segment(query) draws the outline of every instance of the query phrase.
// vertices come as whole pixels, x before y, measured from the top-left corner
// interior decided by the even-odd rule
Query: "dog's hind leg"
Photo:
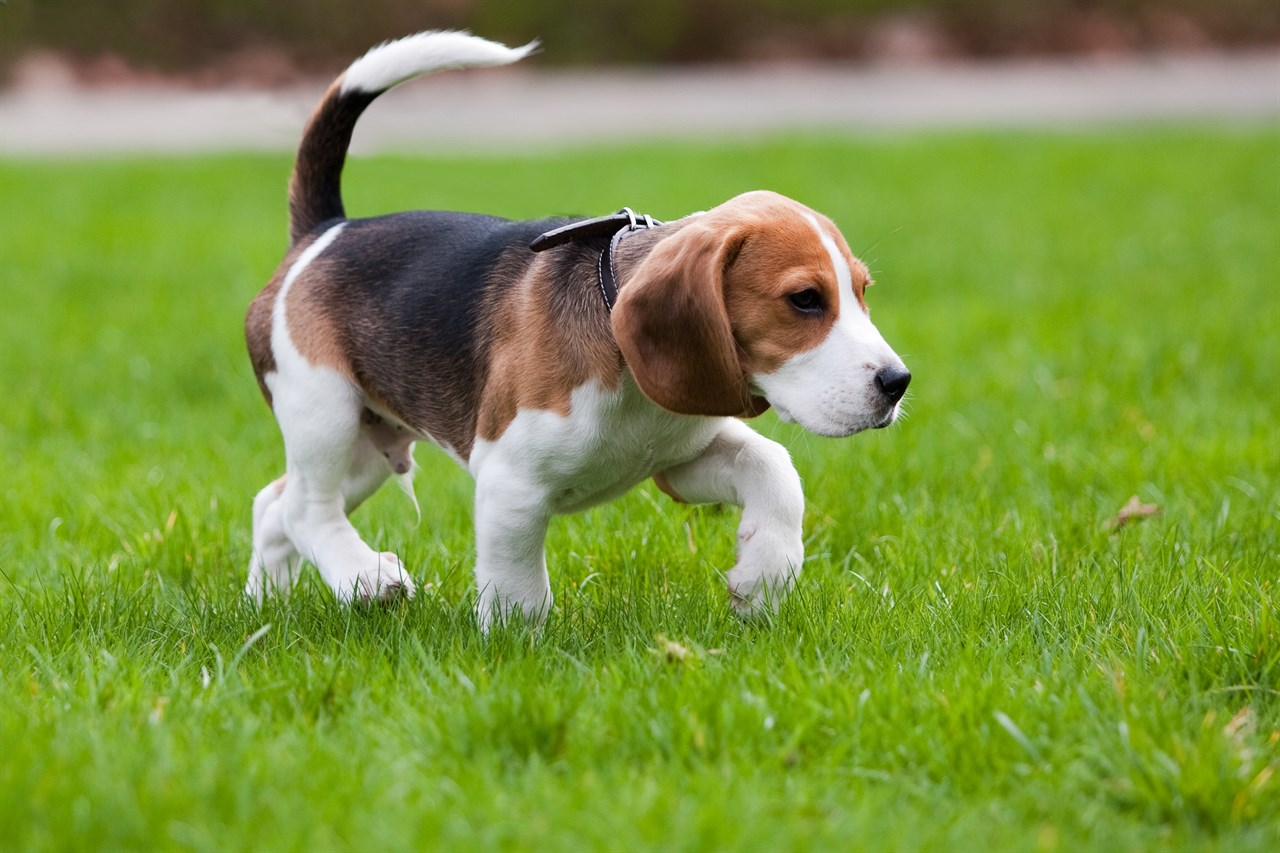
[[[262,489],[255,498],[253,506],[253,550],[249,567],[246,595],[261,603],[266,596],[288,592],[296,581],[300,558],[292,542],[284,531],[280,500],[287,478],[282,476]]]
[[[346,516],[390,475],[389,465],[361,430],[361,416],[364,406],[359,392],[347,378],[328,368],[298,365],[287,382],[276,382],[273,403],[285,442],[288,475],[279,502],[284,531],[301,555],[315,563],[324,581],[341,601],[384,599],[413,594],[413,584],[395,554],[374,552],[360,537]]]
[[[269,595],[289,592],[296,582],[301,560],[298,552],[284,530],[281,498],[287,478],[282,476],[261,490],[255,499],[253,507],[253,553],[250,563],[246,594],[259,602]],[[381,446],[363,434],[352,450],[350,464],[341,486],[345,513],[351,514],[380,487],[391,473],[391,464]],[[411,459],[412,444],[406,446],[405,455]]]

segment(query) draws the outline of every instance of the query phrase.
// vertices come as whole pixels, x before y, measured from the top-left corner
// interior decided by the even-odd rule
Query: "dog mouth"
[[[774,408],[784,422],[797,424],[809,432],[823,437],[834,438],[843,438],[851,436],[868,428],[869,424],[854,421],[850,421],[825,413],[821,419],[799,418],[783,407],[774,403]]]
[[[896,422],[900,413],[900,400],[891,401],[879,395],[872,399],[857,399],[842,393],[827,393],[823,404],[795,406],[796,400],[790,399],[786,389],[775,389],[775,398],[769,399],[764,396],[765,388],[754,382],[749,386],[753,397],[773,408],[781,421],[797,425],[815,435],[832,438],[846,438],[866,430],[887,428]]]
[[[898,418],[899,410],[897,405],[890,406],[883,414],[857,417],[847,417],[835,412],[823,412],[819,418],[797,417],[784,406],[774,402],[773,407],[783,422],[796,424],[813,434],[830,438],[847,438],[863,431],[884,429],[894,424]]]
[[[896,404],[891,407],[879,421],[872,426],[873,429],[884,429],[894,424],[897,420],[899,412],[899,408]]]

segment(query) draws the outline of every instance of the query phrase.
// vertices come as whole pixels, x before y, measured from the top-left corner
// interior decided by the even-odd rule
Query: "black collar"
[[[614,257],[617,247],[626,236],[641,230],[645,230],[664,224],[646,215],[640,215],[625,206],[620,212],[611,215],[575,222],[544,233],[535,239],[530,245],[532,252],[540,252],[574,241],[608,237],[608,241],[602,249],[597,262],[598,285],[607,309],[611,310],[617,298],[617,282],[614,264]]]

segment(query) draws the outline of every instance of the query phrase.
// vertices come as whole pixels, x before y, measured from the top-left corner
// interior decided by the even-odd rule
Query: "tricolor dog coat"
[[[411,472],[413,442],[430,441],[458,460],[475,478],[477,616],[482,629],[516,611],[538,620],[552,603],[543,543],[549,519],[616,497],[649,477],[675,500],[740,505],[737,562],[726,576],[730,602],[742,614],[772,607],[795,580],[803,564],[801,483],[786,450],[742,422],[768,408],[822,436],[843,436],[893,423],[911,375],[871,322],[863,296],[871,278],[830,219],[791,199],[769,192],[748,192],[707,211],[663,224],[629,212],[582,222],[565,219],[513,221],[488,215],[419,211],[348,220],[340,194],[340,174],[357,117],[380,93],[413,77],[443,69],[509,64],[530,53],[456,32],[431,32],[375,47],[332,84],[304,131],[290,187],[290,248],[275,275],[249,308],[245,333],[255,373],[283,433],[287,472],[260,491],[253,505],[253,549],[246,592],[257,598],[292,587],[302,560],[311,561],[343,602],[413,595],[412,574],[395,555],[369,548],[347,517],[391,475]]]

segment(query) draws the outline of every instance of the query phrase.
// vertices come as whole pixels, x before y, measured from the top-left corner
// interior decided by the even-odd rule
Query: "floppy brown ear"
[[[642,392],[661,407],[682,414],[718,416],[755,416],[769,407],[766,401],[752,395],[737,350],[725,302],[725,275],[740,250],[744,236],[716,228],[712,224],[695,222],[659,242],[624,283],[610,317],[615,339]]]

